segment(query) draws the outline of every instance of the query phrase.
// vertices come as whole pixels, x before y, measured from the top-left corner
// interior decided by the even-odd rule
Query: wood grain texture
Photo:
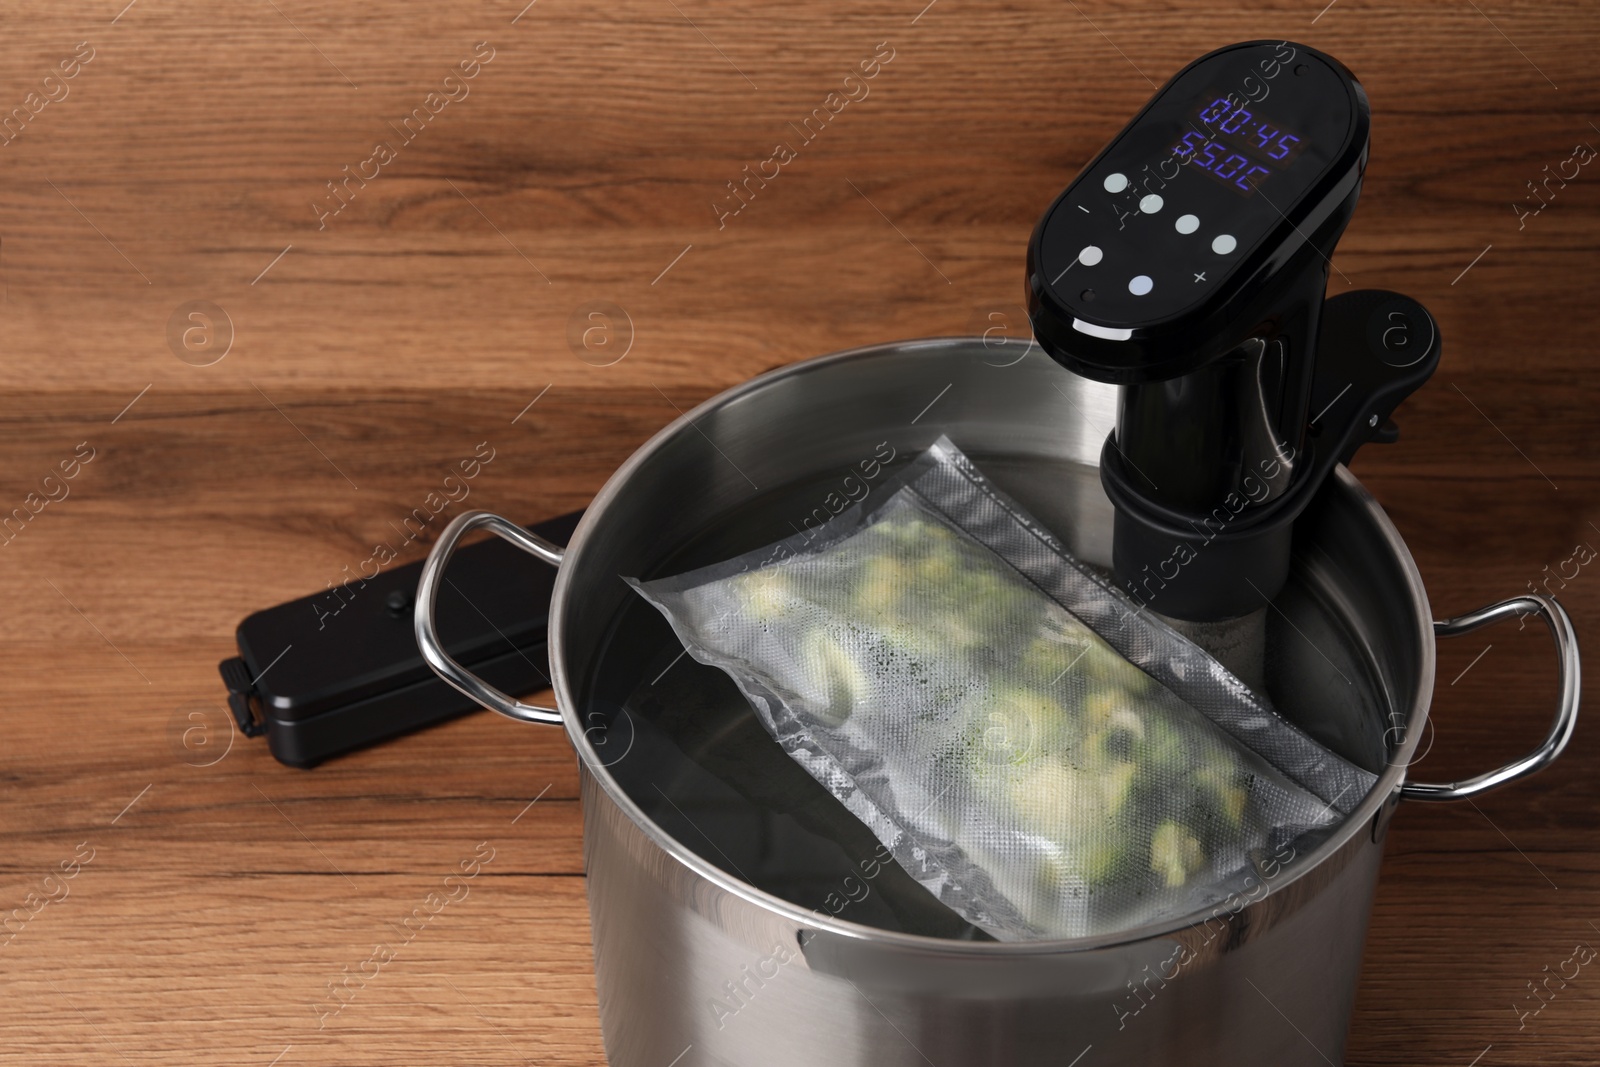
[[[470,500],[531,521],[581,506],[631,450],[686,406],[771,366],[870,342],[973,331],[990,311],[1019,316],[1023,246],[1040,209],[1158,84],[1194,55],[1236,39],[1291,37],[1337,54],[1363,78],[1376,114],[1371,170],[1332,287],[1392,287],[1421,299],[1442,323],[1446,359],[1434,383],[1401,409],[1402,444],[1362,455],[1355,466],[1407,537],[1441,616],[1517,593],[1600,536],[1593,351],[1600,173],[1587,169],[1521,230],[1511,204],[1579,142],[1600,143],[1600,13],[1585,0],[1413,4],[1268,2],[1229,8],[1187,0],[964,3],[716,0],[348,5],[319,0],[7,3],[0,49],[0,117],[86,40],[95,54],[0,152],[0,515],[87,441],[95,457],[0,553],[0,912],[22,904],[61,863],[90,854],[68,889],[0,947],[0,1063],[600,1065],[573,759],[562,735],[476,715],[303,774],[241,740],[213,765],[182,741],[188,713],[221,706],[215,667],[243,615],[334,581],[482,440],[497,448]],[[1350,1047],[1350,1064],[1593,1064],[1600,1046],[1600,973],[1587,969],[1526,1021],[1526,984],[1600,937],[1600,745],[1586,726],[1556,770],[1470,805],[1405,808],[1392,827]],[[1554,695],[1552,656],[1541,636],[1505,627],[1441,646],[1434,746],[1416,773],[1441,780],[1502,762],[1538,740]],[[865,99],[852,105],[722,228],[712,204],[883,41],[895,50]],[[423,929],[353,1002],[318,1026],[324,992],[484,842],[494,851],[466,896]],[[318,202],[485,40],[494,59],[338,212],[319,223]],[[189,300],[220,305],[233,329],[227,357],[202,368],[175,357],[168,321]],[[586,363],[567,340],[574,313],[602,300],[627,310],[633,345],[614,366]],[[1600,571],[1591,563],[1560,590],[1585,637],[1600,631]]]

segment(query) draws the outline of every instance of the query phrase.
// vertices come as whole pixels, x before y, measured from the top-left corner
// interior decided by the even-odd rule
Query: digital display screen
[[[1229,95],[1208,95],[1190,116],[1190,127],[1171,148],[1173,158],[1185,164],[1193,165],[1240,194],[1250,196],[1275,171],[1287,169],[1298,159],[1307,144],[1301,136]]]

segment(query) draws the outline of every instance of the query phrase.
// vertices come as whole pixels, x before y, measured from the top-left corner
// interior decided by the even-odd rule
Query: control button
[[[1106,191],[1114,194],[1123,192],[1129,185],[1127,176],[1119,172],[1111,174],[1104,179],[1103,186]]]
[[[1194,281],[1197,283],[1202,282],[1206,280],[1205,272],[1202,271],[1194,274]]]
[[[1101,262],[1103,255],[1102,249],[1097,246],[1092,245],[1088,245],[1081,250],[1078,257],[1078,261],[1086,266],[1093,266]]]
[[[1139,275],[1131,279],[1128,285],[1129,292],[1136,296],[1142,296],[1147,294],[1153,289],[1153,281],[1149,276]]]
[[[1175,221],[1175,228],[1178,233],[1187,235],[1195,232],[1199,226],[1199,221],[1198,217],[1192,214],[1183,214]]]
[[[1213,251],[1220,255],[1225,255],[1234,251],[1237,246],[1237,241],[1232,235],[1223,234],[1214,238],[1211,245]]]
[[[1153,214],[1158,212],[1162,208],[1164,201],[1162,197],[1156,194],[1148,194],[1141,199],[1139,206],[1142,213],[1149,214]]]

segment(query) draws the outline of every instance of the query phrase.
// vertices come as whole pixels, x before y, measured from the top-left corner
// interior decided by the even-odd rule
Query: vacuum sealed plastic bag
[[[871,829],[908,872],[966,920],[1002,940],[1090,936],[1183,915],[1222,899],[1284,842],[1335,823],[1364,797],[1377,778],[1337,757],[1279,716],[1209,655],[1070,557],[1054,538],[993,486],[943,437],[881,491],[815,530],[736,559],[672,578],[631,584],[666,615],[691,655],[730,674],[781,746]]]

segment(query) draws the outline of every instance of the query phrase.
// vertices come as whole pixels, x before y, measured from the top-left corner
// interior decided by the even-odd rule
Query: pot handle
[[[562,723],[560,710],[525,703],[504,693],[467,670],[447,653],[437,633],[434,615],[439,586],[460,539],[473,530],[485,528],[545,562],[559,567],[564,553],[561,547],[496,514],[484,511],[469,511],[457,516],[445,529],[424,562],[417,590],[414,614],[414,632],[419,649],[428,665],[451,686],[483,705],[508,717],[522,721],[558,725]]]
[[[1468,798],[1543,769],[1559,756],[1570,740],[1576,726],[1580,697],[1580,660],[1576,637],[1570,618],[1564,608],[1552,597],[1535,594],[1504,601],[1468,614],[1434,623],[1436,637],[1449,637],[1469,633],[1489,624],[1517,615],[1538,614],[1550,630],[1558,656],[1558,676],[1560,691],[1556,716],[1546,739],[1535,751],[1520,759],[1490,772],[1462,781],[1444,784],[1408,782],[1401,786],[1401,798],[1414,800],[1441,801]]]

